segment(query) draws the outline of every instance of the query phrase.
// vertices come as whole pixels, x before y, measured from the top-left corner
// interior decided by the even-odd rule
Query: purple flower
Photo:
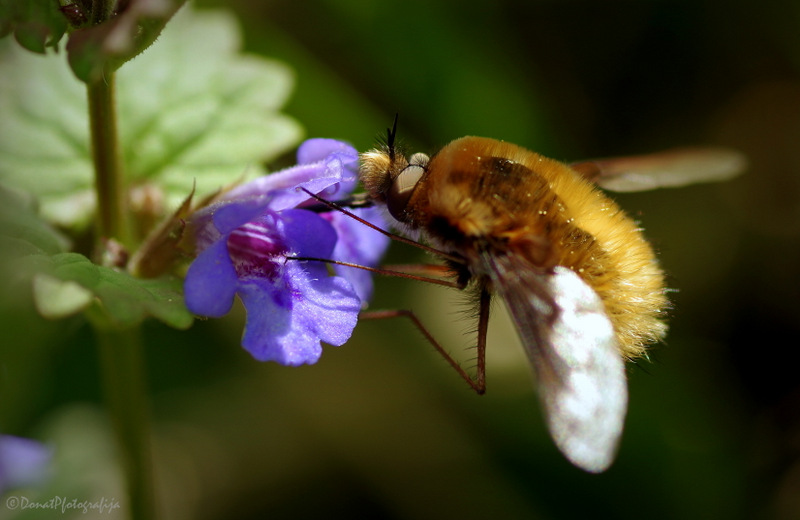
[[[48,467],[52,457],[52,449],[34,440],[7,435],[0,435],[0,494],[9,488],[34,484],[40,481],[46,476]]]
[[[187,307],[195,314],[218,318],[230,311],[235,295],[239,295],[248,313],[242,344],[256,359],[293,366],[316,362],[321,354],[321,341],[337,347],[349,339],[362,306],[372,294],[372,280],[367,271],[335,265],[335,276],[330,276],[327,263],[290,259],[294,257],[329,259],[371,266],[376,265],[388,244],[386,237],[339,212],[317,213],[303,207],[316,203],[301,187],[330,200],[347,196],[357,184],[357,151],[345,143],[328,139],[310,139],[298,148],[298,165],[260,178],[231,190],[218,202],[197,212],[190,223],[194,231],[198,256],[189,268],[184,285]],[[378,208],[363,208],[353,211],[361,217],[383,228],[385,224]]]

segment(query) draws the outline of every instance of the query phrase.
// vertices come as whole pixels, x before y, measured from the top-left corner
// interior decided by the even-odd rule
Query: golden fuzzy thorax
[[[630,359],[642,355],[647,345],[662,338],[667,328],[662,319],[668,302],[664,293],[664,280],[653,251],[634,221],[596,187],[564,164],[512,144],[486,138],[466,137],[452,142],[430,159],[426,174],[419,182],[408,203],[406,223],[424,232],[434,244],[448,252],[455,252],[465,257],[474,275],[483,277],[477,260],[482,253],[520,255],[532,269],[544,272],[558,264],[572,269],[600,295],[617,334],[622,355]],[[370,163],[374,170],[379,159],[375,154]]]

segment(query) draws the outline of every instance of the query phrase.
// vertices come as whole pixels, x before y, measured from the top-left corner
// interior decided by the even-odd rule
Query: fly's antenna
[[[395,147],[397,127],[398,115],[396,112],[393,123],[392,128],[387,129],[387,142],[386,140],[387,149],[390,159],[393,162],[395,159]]]

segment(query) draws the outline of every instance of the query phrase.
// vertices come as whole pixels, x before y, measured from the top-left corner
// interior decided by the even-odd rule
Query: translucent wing
[[[484,261],[496,290],[505,300],[532,365],[550,433],[559,449],[575,465],[589,472],[601,472],[608,468],[613,461],[622,431],[627,405],[627,389],[624,362],[618,350],[616,337],[599,296],[575,273],[566,267],[556,267],[553,274],[541,274],[530,269],[521,259],[511,256],[485,256]]]
[[[621,192],[642,191],[658,188],[683,186],[694,183],[724,181],[739,175],[745,170],[747,163],[745,156],[738,151],[726,148],[682,148],[653,154],[582,161],[570,164],[571,168],[604,189]]]

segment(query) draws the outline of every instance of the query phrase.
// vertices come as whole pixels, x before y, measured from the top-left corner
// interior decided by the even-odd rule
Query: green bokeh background
[[[607,473],[590,476],[568,465],[546,434],[525,360],[507,320],[492,321],[485,397],[476,397],[407,322],[362,322],[346,347],[327,347],[319,364],[298,369],[254,362],[238,345],[244,317],[240,309],[225,320],[198,322],[188,333],[166,330],[153,322],[145,328],[159,489],[166,518],[441,518],[800,519],[800,379],[792,357],[800,343],[800,312],[800,2],[637,1],[322,1],[240,1],[199,3],[205,6],[230,5],[242,20],[248,51],[282,59],[296,69],[297,89],[286,110],[306,127],[308,136],[340,137],[366,150],[399,113],[399,134],[412,150],[429,151],[467,133],[508,140],[563,160],[640,153],[682,145],[719,144],[737,147],[751,158],[748,174],[730,183],[614,196],[641,223],[658,250],[674,289],[671,331],[665,344],[654,347],[651,361],[630,367],[630,410],[618,460]],[[98,372],[90,330],[80,323],[23,322],[27,309],[21,304],[15,327],[5,333],[5,375],[17,394],[2,403],[3,424],[13,433],[41,437],[57,431],[82,456],[61,456],[61,463],[83,473],[73,492],[105,497],[114,488],[113,453],[105,446]],[[378,279],[374,308],[414,308],[453,351],[469,358],[470,337],[454,292],[391,279]],[[417,252],[393,244],[388,263],[420,261]]]

